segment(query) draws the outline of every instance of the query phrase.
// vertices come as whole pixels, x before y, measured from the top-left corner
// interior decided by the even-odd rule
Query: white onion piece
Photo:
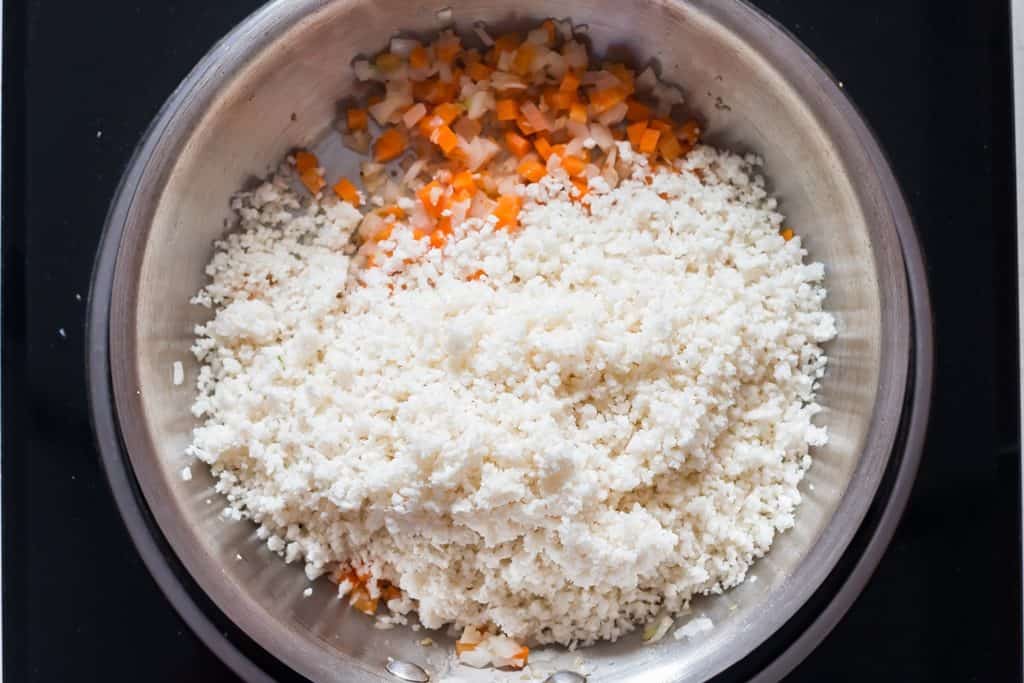
[[[583,149],[584,145],[584,137],[573,137],[566,146],[566,154],[570,156],[578,156]]]
[[[481,23],[478,23],[473,26],[474,31],[485,47],[491,47],[495,44],[494,40],[486,30],[485,25]]]
[[[366,154],[369,152],[371,139],[367,130],[359,130],[352,133],[342,135],[343,144],[348,148],[360,154]]]
[[[586,48],[580,43],[574,40],[570,40],[563,45],[563,55],[567,65],[571,68],[575,69],[587,67],[588,59]]]
[[[542,112],[537,107],[533,102],[526,100],[520,106],[520,110],[529,125],[536,131],[543,131],[551,129],[552,123],[548,117]]]
[[[535,45],[546,45],[548,41],[548,34],[546,28],[542,27],[537,27],[539,28],[530,31],[527,35],[525,42]]]
[[[427,109],[423,103],[417,103],[408,109],[403,116],[402,121],[407,128],[411,128],[417,124],[427,113]]]
[[[590,128],[586,124],[571,120],[569,120],[566,125],[568,131],[571,137],[576,138],[584,138],[591,135]]]
[[[488,110],[493,109],[496,105],[494,97],[491,92],[484,90],[480,90],[473,94],[470,100],[467,114],[470,119],[478,119],[485,114]]]
[[[497,64],[497,69],[500,71],[508,71],[512,64],[515,56],[515,51],[503,51],[499,57]]]
[[[412,50],[420,45],[419,40],[397,37],[391,38],[389,51],[394,54],[403,58],[407,58],[411,54]]]
[[[369,81],[377,78],[377,71],[375,67],[366,60],[360,59],[354,61],[352,65],[353,70],[356,77],[359,81]]]
[[[450,6],[437,11],[435,16],[438,22],[441,26],[447,26],[451,24],[453,19],[453,12]]]
[[[408,185],[416,179],[423,170],[427,163],[427,160],[423,159],[418,159],[409,166],[403,178],[403,183]]]
[[[597,119],[602,125],[609,126],[619,123],[625,118],[628,108],[626,104],[622,102],[599,115]]]
[[[571,20],[565,19],[561,20],[555,20],[555,25],[563,40],[568,41],[573,39],[573,28]]]
[[[635,81],[635,87],[638,92],[647,92],[653,90],[658,83],[657,75],[656,75],[652,66],[648,65],[638,76]]]
[[[589,126],[589,135],[602,150],[606,152],[615,147],[615,140],[610,130],[604,125],[595,122]]]
[[[502,71],[496,71],[491,76],[491,81],[494,88],[498,90],[526,89],[527,85],[521,81],[518,77],[513,74]]]

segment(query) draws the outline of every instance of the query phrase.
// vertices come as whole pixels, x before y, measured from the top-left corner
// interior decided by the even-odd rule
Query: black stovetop
[[[233,681],[232,675],[189,631],[151,580],[119,520],[92,442],[84,383],[83,315],[91,264],[108,202],[134,145],[165,98],[213,42],[260,3],[254,0],[72,1],[10,0],[4,3],[3,140],[3,499],[3,672],[9,681],[129,680],[166,681]],[[844,84],[888,152],[915,216],[926,252],[936,313],[937,375],[931,427],[918,481],[905,518],[872,581],[839,626],[791,676],[790,681],[1020,680],[1020,456],[1017,417],[1016,295],[1008,12],[1004,2],[958,3],[954,12],[933,0],[866,0],[840,3],[817,0],[762,0],[755,2],[803,40]]]

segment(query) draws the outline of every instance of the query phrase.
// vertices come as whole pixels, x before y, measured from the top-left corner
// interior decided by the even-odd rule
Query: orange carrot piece
[[[466,72],[471,79],[475,81],[480,81],[488,79],[493,72],[493,69],[489,66],[481,62],[475,62],[467,66]]]
[[[469,281],[476,281],[487,275],[486,271],[479,269],[472,273],[465,278]]]
[[[639,121],[630,125],[626,129],[628,138],[631,144],[635,149],[639,149],[642,137],[649,127],[647,121]]]
[[[419,69],[428,66],[429,62],[429,54],[428,49],[421,45],[418,45],[411,50],[409,57],[409,63],[411,67]]]
[[[569,155],[562,159],[562,166],[570,176],[579,176],[584,172],[587,162],[578,157]]]
[[[788,242],[792,239],[795,235],[794,231],[790,228],[784,228],[780,233],[784,240]]]
[[[534,158],[525,158],[517,168],[517,173],[530,182],[537,182],[545,176],[546,172],[546,167]]]
[[[502,195],[499,200],[492,214],[498,218],[497,229],[515,229],[518,225],[518,216],[520,212],[522,204],[522,198],[517,195]]]
[[[459,654],[475,650],[479,644],[477,643],[471,643],[459,641],[456,641],[455,646],[456,653]]]
[[[525,76],[529,74],[536,54],[536,50],[531,44],[527,43],[520,46],[517,50],[510,69],[519,76]]]
[[[661,131],[648,128],[641,136],[639,147],[639,151],[648,154],[653,153],[657,150],[658,141],[661,135]]]
[[[627,108],[626,117],[627,121],[632,122],[646,121],[650,118],[651,112],[650,107],[643,103],[635,99],[631,98],[627,100]]]
[[[602,113],[608,110],[622,102],[626,99],[626,93],[624,89],[617,87],[610,87],[605,89],[592,91],[589,96],[590,102],[595,109],[597,113]]]
[[[463,109],[461,105],[450,102],[437,105],[432,111],[432,115],[441,119],[445,125],[449,125],[462,113]]]
[[[392,127],[384,131],[377,140],[374,147],[374,157],[377,162],[381,163],[389,161],[396,158],[404,152],[408,145],[408,141],[405,133],[396,128]]]
[[[569,116],[570,120],[580,123],[587,123],[588,119],[587,108],[582,102],[573,102],[570,107],[569,112]]]
[[[537,132],[522,114],[516,118],[516,125],[519,129],[524,135],[531,135]]]
[[[378,215],[385,217],[390,217],[399,220],[403,220],[406,216],[405,211],[397,205],[391,205],[389,206],[383,207],[377,210]]]
[[[366,256],[365,261],[365,268],[372,268],[377,266],[376,253],[371,253]]]
[[[301,150],[294,153],[294,165],[297,172],[301,175],[311,170],[315,170],[319,165],[319,161],[315,155],[305,150]]]
[[[691,147],[696,145],[699,141],[701,131],[699,123],[694,120],[688,120],[680,129],[679,136],[682,141]]]
[[[506,145],[513,154],[518,157],[522,157],[528,153],[530,149],[530,143],[527,139],[513,131],[506,131],[505,138]]]
[[[537,152],[543,160],[547,161],[552,153],[552,147],[549,141],[544,136],[539,136],[534,141],[534,146]]]
[[[576,93],[581,83],[579,76],[574,72],[570,70],[564,76],[559,87],[560,91],[573,95]]]
[[[588,194],[589,190],[588,181],[584,178],[572,178],[571,182],[578,192],[578,196],[574,199],[581,200]]]
[[[545,29],[547,36],[547,45],[550,46],[556,42],[556,35],[557,37],[556,27],[553,20],[547,18],[540,26]]]
[[[443,44],[435,45],[435,53],[438,60],[446,64],[452,64],[462,48],[461,44],[461,40],[457,38],[446,40]]]
[[[357,207],[361,205],[361,201],[358,190],[354,184],[346,178],[343,177],[332,187],[336,195],[343,200]]]
[[[673,125],[671,121],[664,119],[653,119],[648,122],[649,128],[664,133],[673,131]]]
[[[392,233],[394,226],[393,224],[388,224],[378,231],[373,237],[374,241],[379,242],[389,239]]]
[[[434,180],[420,188],[417,192],[418,197],[429,215],[435,218],[439,217],[444,208],[444,198],[443,187],[438,181]]]
[[[622,87],[631,94],[635,89],[635,72],[624,65],[620,63],[605,64],[605,69],[613,74],[622,83]]]
[[[543,97],[549,108],[554,111],[568,110],[574,102],[574,95],[554,88],[549,88],[544,91]]]
[[[376,612],[378,604],[378,599],[374,598],[370,598],[368,594],[364,591],[360,591],[357,596],[351,604],[356,609],[361,612],[368,615],[373,616]]]
[[[431,141],[438,145],[446,156],[450,154],[452,150],[456,148],[458,144],[458,136],[452,131],[450,127],[446,125],[442,125],[434,130],[431,136]]]
[[[470,171],[461,171],[455,175],[452,181],[452,186],[455,191],[460,192],[466,192],[471,194],[476,191],[476,184],[472,174]]]
[[[513,99],[499,99],[496,103],[496,115],[498,121],[515,121],[519,115],[519,107],[517,101]]]
[[[351,131],[364,130],[368,127],[368,114],[366,109],[354,108],[349,108],[346,113],[348,129]]]
[[[447,236],[445,232],[439,229],[434,231],[430,235],[430,243],[433,248],[442,248],[445,244],[447,240]]]
[[[667,133],[662,135],[658,143],[658,152],[666,161],[670,162],[674,161],[683,154],[683,148],[679,143],[675,135],[671,133]]]
[[[396,587],[391,585],[386,585],[381,590],[381,597],[386,601],[400,598],[402,594],[400,589]]]
[[[505,52],[510,52],[516,50],[519,46],[521,42],[521,37],[516,33],[507,33],[495,39],[495,43],[494,48],[497,53]]]

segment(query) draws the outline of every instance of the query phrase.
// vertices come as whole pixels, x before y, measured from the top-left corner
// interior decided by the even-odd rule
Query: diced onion
[[[427,113],[427,109],[423,103],[417,103],[408,109],[403,116],[403,122],[406,127],[411,128],[417,124]]]
[[[624,102],[620,102],[620,103],[611,108],[598,116],[598,122],[606,126],[610,126],[620,122],[625,118],[628,108]]]
[[[360,81],[367,81],[376,79],[378,76],[376,69],[369,61],[360,59],[353,62],[352,67],[356,78]]]
[[[419,41],[412,39],[395,37],[390,40],[390,52],[403,58],[407,58],[411,53],[413,49],[420,45]]]
[[[532,101],[524,101],[520,106],[520,110],[529,125],[536,131],[545,131],[551,129],[552,123],[546,115],[538,109],[538,108]]]
[[[493,46],[495,42],[486,29],[483,23],[478,23],[473,26],[474,31],[481,41],[484,46],[489,48]]]

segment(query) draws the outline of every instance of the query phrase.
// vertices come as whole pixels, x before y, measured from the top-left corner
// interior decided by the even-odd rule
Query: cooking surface
[[[3,262],[3,370],[4,672],[11,681],[126,680],[142,674],[150,681],[232,681],[232,674],[189,632],[151,580],[118,518],[93,446],[85,402],[82,323],[92,258],[108,202],[134,145],[164,99],[212,43],[256,6],[257,2],[73,3],[9,2],[5,3]],[[875,576],[842,623],[788,680],[923,680],[945,676],[952,680],[1016,679],[1020,633],[1018,446],[1013,282],[1013,212],[1007,8],[996,2],[951,13],[926,0],[870,1],[847,7],[805,0],[757,1],[813,50],[855,99],[889,155],[917,220],[929,263],[939,351],[931,433],[909,510]]]

